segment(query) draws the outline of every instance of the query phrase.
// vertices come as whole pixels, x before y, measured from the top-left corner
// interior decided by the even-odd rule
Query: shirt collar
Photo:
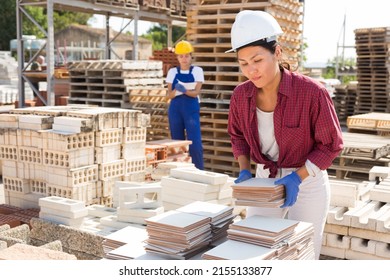
[[[288,70],[284,68],[281,71],[281,79],[278,92],[288,97],[290,96],[292,92],[290,89],[291,89],[292,81],[292,73]]]

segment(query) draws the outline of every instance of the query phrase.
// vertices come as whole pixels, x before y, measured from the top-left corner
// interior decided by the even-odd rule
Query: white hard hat
[[[235,51],[239,48],[251,43],[264,39],[268,42],[275,40],[277,35],[283,34],[282,30],[275,18],[268,13],[263,11],[244,10],[237,14],[231,30],[231,40],[232,48],[225,53]]]

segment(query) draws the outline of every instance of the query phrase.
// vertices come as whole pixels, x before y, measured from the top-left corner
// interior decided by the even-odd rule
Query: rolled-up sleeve
[[[315,146],[308,156],[308,159],[323,170],[329,168],[335,158],[339,155],[343,148],[343,142],[342,133],[337,115],[334,108],[333,103],[328,93],[324,92],[318,96],[318,102],[313,103],[314,107],[313,113],[314,125],[313,131],[314,131]]]
[[[236,159],[241,155],[245,155],[250,156],[250,147],[246,139],[245,139],[243,131],[245,130],[247,125],[245,122],[245,114],[247,110],[243,104],[238,101],[235,94],[239,94],[236,89],[234,92],[230,101],[230,105],[228,119],[228,132],[230,136],[231,140],[232,150],[233,154]]]

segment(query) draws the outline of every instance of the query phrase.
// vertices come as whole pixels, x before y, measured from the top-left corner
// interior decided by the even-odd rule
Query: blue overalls
[[[186,140],[186,136],[187,134],[187,139],[192,141],[192,143],[189,147],[189,152],[195,167],[201,170],[204,170],[203,153],[203,149],[201,137],[200,120],[200,110],[199,99],[196,97],[191,97],[185,94],[182,94],[172,99],[168,110],[169,123],[172,140]],[[180,67],[177,67],[177,72],[171,88],[174,88],[179,79],[182,83],[188,83],[195,82],[194,76],[192,74],[193,66],[191,66],[187,75],[180,72]]]

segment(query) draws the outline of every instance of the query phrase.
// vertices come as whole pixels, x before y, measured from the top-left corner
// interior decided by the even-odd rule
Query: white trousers
[[[311,176],[307,177],[300,185],[297,201],[292,207],[282,208],[271,208],[247,207],[247,217],[254,215],[260,215],[278,218],[286,218],[294,220],[312,223],[314,227],[314,241],[315,257],[318,261],[320,255],[322,243],[323,233],[329,208],[330,198],[330,185],[328,175],[326,170],[322,170],[315,177]],[[263,178],[268,178],[269,173],[268,169],[264,170],[262,165],[258,165],[256,173],[256,177]],[[296,169],[280,169],[277,178],[282,177],[287,175]]]

